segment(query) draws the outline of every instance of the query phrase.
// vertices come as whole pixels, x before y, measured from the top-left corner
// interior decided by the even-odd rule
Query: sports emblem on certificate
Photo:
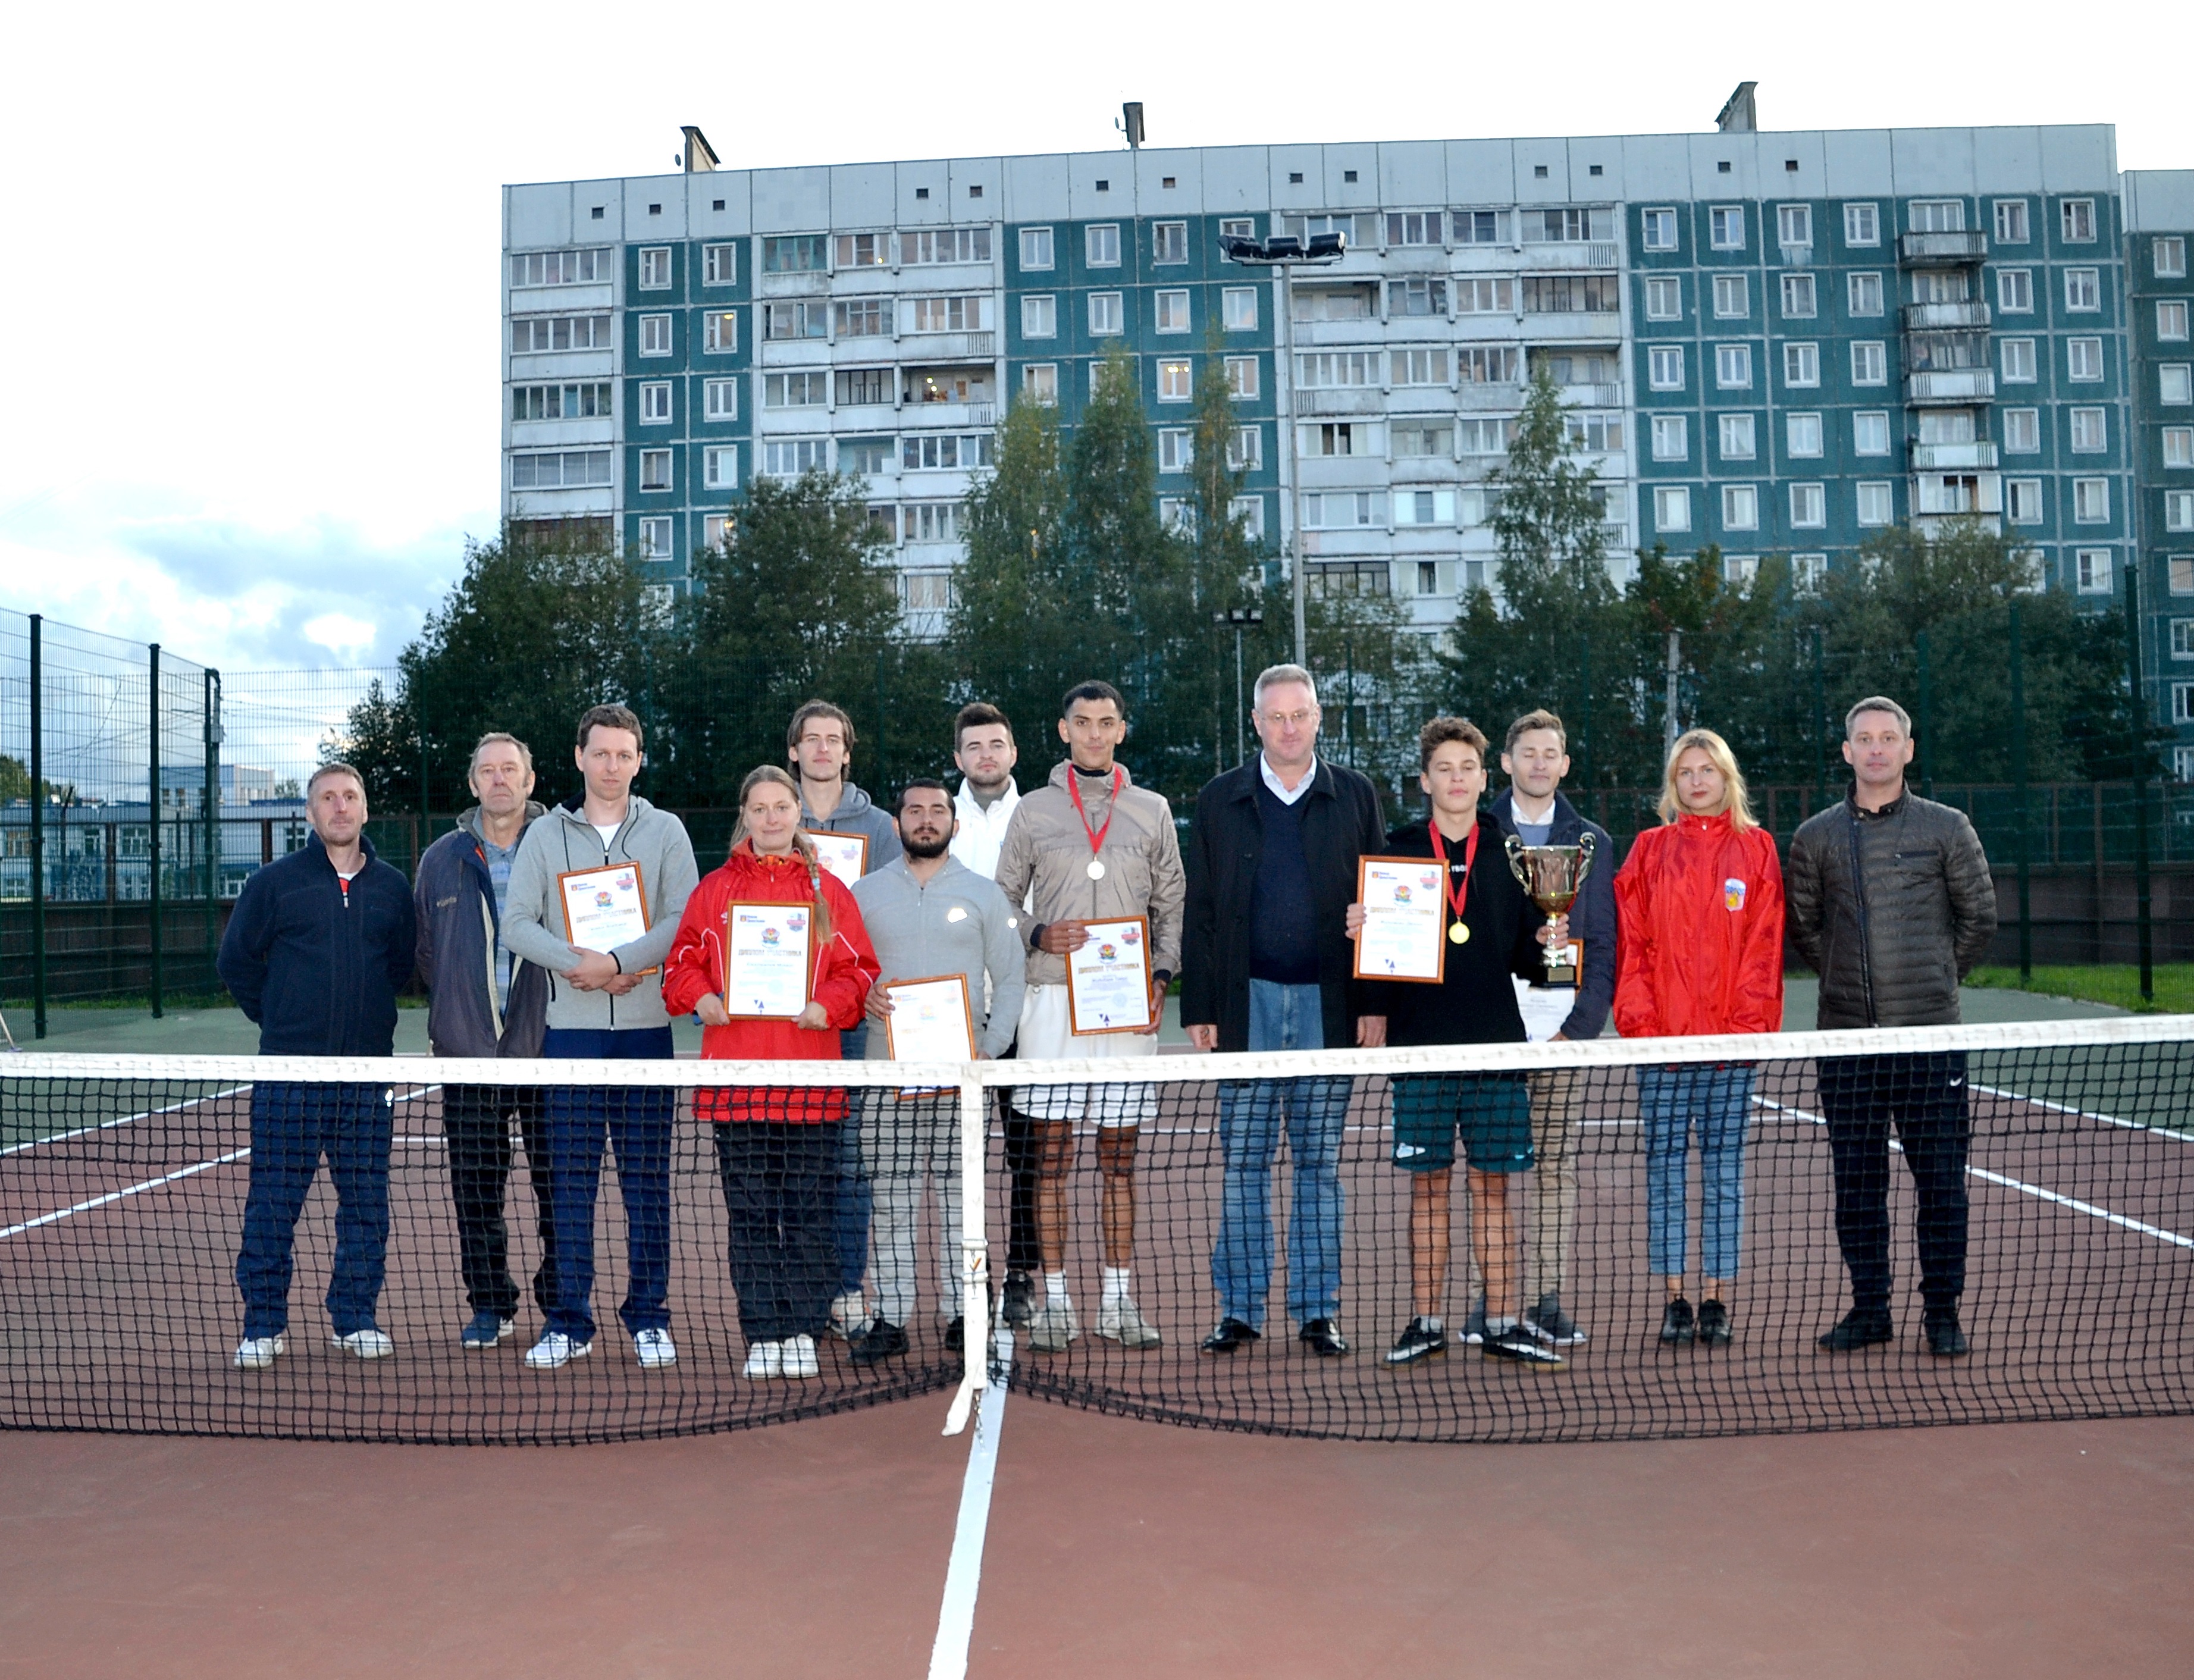
[[[864,874],[869,840],[864,835],[829,831],[804,831],[815,847],[820,864],[849,890]]]
[[[1358,901],[1364,909],[1364,922],[1356,945],[1354,977],[1435,983],[1443,980],[1446,943],[1442,937],[1444,865],[1434,859],[1361,857]]]
[[[568,943],[580,949],[608,954],[636,940],[646,932],[649,922],[640,869],[637,863],[627,863],[560,873],[558,880]]]
[[[1086,923],[1086,943],[1065,956],[1071,1032],[1075,1035],[1146,1031],[1151,1024],[1150,996],[1152,980],[1146,918],[1140,917]]]
[[[922,1062],[968,1062],[975,1059],[968,991],[964,975],[955,975],[893,981],[885,988],[893,1008],[885,1018],[888,1055],[892,1059]]]
[[[736,1018],[789,1018],[799,1017],[809,1001],[808,976],[813,910],[809,904],[733,903],[727,907],[724,1001],[727,1014]]]

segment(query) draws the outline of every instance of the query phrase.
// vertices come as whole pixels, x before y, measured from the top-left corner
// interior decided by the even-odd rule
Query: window
[[[2001,342],[2001,358],[2003,378],[2006,383],[2030,383],[2036,381],[2036,341],[2030,338],[2006,338]]]
[[[1714,249],[1728,251],[1741,250],[1745,248],[1744,212],[1741,205],[1711,206],[1709,212],[1710,244]]]
[[[2168,468],[2181,468],[2194,467],[2194,427],[2167,427],[2161,431],[2162,463]]]
[[[1641,211],[1641,248],[1649,251],[1674,251],[1678,247],[1676,210],[1669,208],[1651,208]]]
[[[2013,524],[2038,524],[2043,519],[2042,482],[2040,479],[2014,478],[2005,480],[2007,516]]]
[[[2075,523],[2084,524],[2107,523],[2110,518],[2110,481],[2105,478],[2083,478],[2073,479]]]
[[[1714,316],[1718,318],[1745,318],[1749,315],[1748,278],[1743,274],[1714,276],[1713,284]]]
[[[2111,551],[2106,548],[2082,548],[2076,551],[2075,559],[2076,587],[2079,593],[2108,594],[2113,591]]]
[[[2194,684],[2177,683],[2173,685],[2173,720],[2175,724],[2194,721]]]
[[[1887,456],[1890,452],[1889,416],[1886,411],[1864,411],[1853,414],[1853,446],[1855,454],[1863,456]]]
[[[1818,345],[1814,343],[1786,343],[1783,347],[1784,376],[1786,387],[1817,387],[1820,381]]]
[[[1088,302],[1089,333],[1094,336],[1108,336],[1120,334],[1123,330],[1123,294],[1117,292],[1097,292],[1089,294]]]
[[[2033,308],[2031,271],[2025,268],[2008,268],[1997,271],[1997,306],[2004,313],[2030,313]]]
[[[891,438],[847,438],[840,439],[838,444],[838,464],[841,471],[870,476],[885,473],[893,470],[897,452]]]
[[[1995,239],[2000,244],[2026,244],[2030,238],[2027,202],[2023,199],[1996,200],[1994,206]]]
[[[2194,555],[2168,556],[2167,562],[2168,591],[2174,595],[2194,595]]]
[[[1688,532],[1691,528],[1691,494],[1688,487],[1657,487],[1654,491],[1655,525],[1657,531],[1664,533]]]
[[[2167,530],[2175,533],[2194,531],[2194,491],[2174,490],[2165,493],[2165,525]]]
[[[2161,365],[2158,369],[2159,404],[2168,405],[2184,405],[2194,399],[2194,370],[2185,364]]]
[[[1019,234],[1019,267],[1025,272],[1048,271],[1054,267],[1054,229],[1048,226],[1021,228]]]
[[[1619,278],[1612,274],[1576,276],[1531,276],[1524,280],[1524,307],[1526,312],[1540,313],[1616,312],[1620,307]]]
[[[1085,248],[1087,265],[1093,267],[1113,267],[1120,265],[1119,227],[1117,224],[1091,224],[1085,228]]]
[[[1536,243],[1576,243],[1588,240],[1605,240],[1613,238],[1612,213],[1606,209],[1562,208],[1527,212],[1525,223],[1525,238]]]
[[[1327,457],[1352,456],[1364,452],[1358,446],[1359,441],[1358,427],[1348,422],[1324,422],[1304,426],[1301,429],[1301,449],[1304,455]]]
[[[592,316],[520,318],[513,320],[513,353],[537,353],[553,351],[606,349],[611,347],[612,317],[604,314]]]
[[[664,424],[672,421],[672,387],[669,381],[645,381],[639,386],[641,424]]]
[[[544,489],[606,486],[612,483],[612,451],[606,450],[518,455],[511,456],[513,489]]]
[[[2194,658],[2194,619],[2174,619],[2170,622],[2171,654],[2174,658]],[[2188,779],[2182,771],[2178,779]]]
[[[732,244],[710,244],[703,247],[703,271],[704,285],[712,286],[729,285],[736,283],[738,269],[738,245]]]
[[[1731,414],[1718,416],[1719,454],[1723,461],[1749,461],[1756,457],[1756,417],[1750,414]]]
[[[710,311],[703,316],[704,353],[729,353],[736,352],[738,347],[738,318],[737,311]]]
[[[1514,281],[1506,278],[1473,278],[1463,277],[1455,281],[1457,313],[1511,313],[1514,307]]]
[[[925,265],[977,262],[988,263],[991,259],[991,231],[987,226],[904,232],[899,236],[901,265]],[[971,187],[971,196],[980,196],[979,189]]]
[[[1688,458],[1687,418],[1681,415],[1657,415],[1651,417],[1651,446],[1652,456],[1656,461],[1684,461]]]
[[[1168,427],[1158,431],[1158,465],[1160,472],[1176,473],[1187,471],[1192,461],[1193,433],[1186,428]]]
[[[1193,398],[1192,363],[1186,359],[1161,359],[1157,364],[1157,399],[1161,402],[1187,402]]]
[[[643,357],[660,357],[672,354],[672,317],[668,314],[643,314],[639,318],[640,340],[639,354]]]
[[[510,284],[514,288],[551,286],[594,283],[612,278],[612,271],[607,260],[612,255],[606,249],[592,249],[514,254],[510,261]]]
[[[738,396],[738,381],[734,378],[709,379],[704,383],[704,417],[709,421],[727,421],[737,419],[739,412]]]
[[[1218,226],[1221,237],[1252,238],[1255,237],[1254,219],[1248,218],[1222,219]]]
[[[2175,341],[2186,340],[2189,335],[2189,306],[2185,301],[2159,301],[2156,306],[2157,335],[2160,340]]]
[[[877,298],[841,301],[833,304],[831,317],[835,336],[840,340],[892,335],[895,314],[890,300]]]
[[[1303,495],[1304,522],[1307,527],[1326,529],[1364,527],[1384,522],[1377,505],[1383,498],[1369,492],[1328,492]]]
[[[1307,387],[1358,387],[1379,385],[1381,358],[1376,352],[1312,353],[1298,356],[1299,382]]]
[[[1433,595],[1439,593],[1439,562],[1432,560],[1421,560],[1416,563],[1416,593],[1421,595]]]
[[[1759,561],[1757,555],[1726,555],[1723,560],[1723,577],[1730,583],[1741,586],[1752,584],[1757,577]]]
[[[1447,284],[1444,280],[1418,278],[1393,281],[1388,284],[1389,313],[1395,316],[1422,318],[1445,314],[1447,307]]]
[[[1443,243],[1444,217],[1440,211],[1392,213],[1387,216],[1387,241],[1389,245],[1437,245]]]
[[[643,491],[668,491],[673,488],[672,472],[673,450],[666,449],[649,449],[640,451],[640,490]]]
[[[948,611],[953,604],[953,580],[951,572],[904,572],[899,578],[902,606],[908,613]]]
[[[763,306],[764,335],[771,341],[825,338],[829,319],[823,300],[772,301]]]
[[[1961,199],[1915,200],[1910,204],[1910,228],[1914,232],[1959,232],[1965,229],[1965,204]]]
[[[1721,344],[1715,347],[1717,387],[1723,389],[1749,388],[1752,382],[1751,347],[1747,344]]]
[[[1021,303],[1021,331],[1025,338],[1052,338],[1057,335],[1057,301],[1054,295],[1024,295]]]
[[[981,330],[983,299],[979,295],[956,295],[953,296],[924,296],[913,299],[910,330],[914,333],[971,332]]]
[[[1887,381],[1886,346],[1882,341],[1854,341],[1851,347],[1852,379],[1854,385],[1862,387],[1886,385]]]
[[[764,409],[773,409],[826,405],[829,390],[829,376],[824,370],[792,373],[767,375],[764,380]]]
[[[1231,356],[1225,358],[1225,368],[1231,397],[1238,400],[1254,400],[1261,395],[1261,363],[1256,356]]]
[[[612,417],[612,384],[606,382],[513,386],[512,390],[512,419],[515,421]]]
[[[1817,291],[1815,277],[1810,273],[1783,274],[1780,283],[1782,312],[1785,318],[1812,318],[1817,316]]]
[[[1229,518],[1239,522],[1243,534],[1253,541],[1261,541],[1265,534],[1265,497],[1254,495],[1231,499],[1228,509]]]
[[[1893,522],[1893,495],[1892,484],[1887,481],[1861,481],[1856,486],[1857,523],[1863,527],[1886,526]]]
[[[1455,453],[1455,433],[1452,422],[1428,421],[1395,422],[1390,428],[1391,453],[1394,458],[1448,457]]]
[[[727,515],[720,513],[704,515],[704,547],[713,551],[725,549],[730,521]]]
[[[1152,227],[1152,263],[1159,265],[1185,264],[1188,260],[1186,226],[1185,221],[1157,221]]]
[[[2064,270],[2065,307],[2068,312],[2091,312],[2100,309],[2099,271],[2093,268],[2077,267]]]
[[[1880,243],[1879,205],[1870,203],[1853,203],[1844,205],[1845,241],[1847,246],[1864,247],[1877,246]]]
[[[1233,427],[1230,429],[1226,460],[1228,470],[1233,472],[1255,471],[1262,467],[1261,427],[1252,425]]]
[[[1449,352],[1444,348],[1394,350],[1390,357],[1392,383],[1398,386],[1446,385],[1449,381]]]
[[[1392,494],[1393,521],[1397,526],[1453,525],[1456,521],[1456,493],[1450,489],[1398,489]]]
[[[738,485],[738,449],[734,444],[704,447],[703,456],[704,487],[713,489],[735,489]]]
[[[1820,528],[1826,525],[1824,486],[1819,484],[1795,484],[1789,486],[1790,524],[1796,528]]]
[[[1726,530],[1749,531],[1758,528],[1758,491],[1756,486],[1749,485],[1726,485],[1721,487],[1721,511],[1723,529]]]
[[[826,237],[822,234],[766,238],[763,241],[763,271],[767,272],[820,272],[827,267]]]
[[[1155,331],[1160,334],[1181,334],[1190,331],[1190,293],[1185,290],[1157,291],[1155,301]]]
[[[2099,407],[2075,407],[2070,410],[2070,449],[2072,453],[2100,453],[2107,450],[2106,411]]]
[[[673,542],[673,520],[667,516],[641,519],[638,523],[640,542],[640,558],[644,560],[663,560],[670,558]]]
[[[1058,368],[1054,363],[1027,365],[1023,369],[1022,393],[1028,399],[1043,406],[1055,406],[1058,401]]]
[[[2016,408],[2003,410],[2003,430],[2004,449],[2007,453],[2020,454],[2038,452],[2040,448],[2039,438],[2038,410],[2031,408]]]
[[[1228,331],[1255,330],[1259,324],[1259,303],[1257,290],[1254,287],[1227,287],[1222,290],[1223,327]]]
[[[2066,341],[2068,379],[2076,381],[2099,381],[2104,377],[2102,341],[2095,337],[2075,337]]]
[[[1802,595],[1818,595],[1824,586],[1828,557],[1824,553],[1794,553],[1791,557],[1793,584],[1796,593]]]
[[[1458,244],[1490,244],[1508,243],[1508,212],[1502,210],[1463,210],[1451,213],[1450,227],[1454,242]]]
[[[1649,347],[1649,386],[1655,390],[1682,390],[1685,383],[1684,351],[1681,346],[1653,346]]]
[[[1516,384],[1519,380],[1520,353],[1514,347],[1466,347],[1456,349],[1456,374],[1459,381],[1465,383],[1498,384]]]
[[[1811,206],[1804,204],[1787,204],[1778,207],[1778,244],[1784,247],[1810,247],[1813,242]]]
[[[1881,274],[1875,272],[1854,272],[1847,275],[1847,296],[1848,312],[1854,318],[1881,317],[1884,312],[1884,290]]]
[[[835,242],[835,267],[840,270],[890,265],[893,238],[891,233],[837,234]]]
[[[2186,241],[2183,236],[2156,237],[2151,243],[2152,272],[2159,278],[2184,278],[2186,274]]]
[[[1794,458],[1818,457],[1824,455],[1824,427],[1821,416],[1817,413],[1792,413],[1786,417],[1786,446],[1788,454]]]
[[[1682,315],[1680,280],[1673,277],[1663,278],[1649,278],[1646,282],[1646,314],[1649,320],[1680,320]]]
[[[639,253],[638,289],[645,290],[666,290],[671,286],[671,252],[669,247],[641,248]]]
[[[906,471],[967,470],[991,465],[991,439],[989,433],[972,434],[927,433],[905,436],[900,441],[900,466]]]
[[[821,468],[824,464],[825,439],[816,438],[767,440],[761,445],[763,457],[762,470],[776,477],[796,477],[807,471]]]
[[[1514,422],[1512,419],[1462,419],[1456,422],[1459,454],[1465,457],[1495,457],[1505,455],[1513,435]]]
[[[956,542],[962,537],[962,504],[956,502],[908,503],[904,507],[904,537],[909,542]]]
[[[2091,243],[2096,238],[2094,201],[2088,198],[2068,198],[2060,203],[2060,224],[2064,240],[2068,243]]]

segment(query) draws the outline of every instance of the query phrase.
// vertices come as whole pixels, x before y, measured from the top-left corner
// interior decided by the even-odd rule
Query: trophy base
[[[1533,989],[1575,989],[1580,982],[1577,967],[1566,966],[1551,972],[1545,978],[1532,980],[1529,983]]]

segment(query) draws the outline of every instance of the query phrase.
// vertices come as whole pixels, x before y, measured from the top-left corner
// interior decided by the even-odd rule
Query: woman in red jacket
[[[1658,810],[1665,826],[1640,833],[1615,882],[1619,925],[1615,1021],[1624,1037],[1776,1032],[1782,1025],[1784,898],[1774,839],[1752,817],[1743,779],[1725,741],[1713,731],[1696,728],[1680,737],[1669,755]],[[1732,1331],[1724,1291],[1737,1270],[1742,1224],[1743,1145],[1755,1070],[1749,1063],[1640,1067],[1638,1075],[1646,1155],[1649,1266],[1667,1281],[1661,1340],[1727,1345]],[[1696,1125],[1700,1140],[1704,1288],[1697,1316],[1683,1293],[1687,1251],[1686,1180],[1690,1130]]]
[[[704,1058],[791,1061],[840,1059],[840,1032],[858,1024],[879,968],[853,896],[821,864],[800,825],[799,789],[785,770],[763,765],[744,778],[729,858],[700,881],[688,899],[663,972],[663,996],[672,1013],[697,1012],[704,1023]],[[738,1087],[697,1092],[696,1114],[712,1122],[729,1227],[729,1264],[750,1350],[743,1374],[750,1379],[818,1375],[815,1337],[824,1329],[839,1269],[833,1232],[840,1135],[849,1106],[843,1087]],[[812,904],[809,1001],[797,1018],[732,1018],[725,1006],[727,910],[732,902]]]

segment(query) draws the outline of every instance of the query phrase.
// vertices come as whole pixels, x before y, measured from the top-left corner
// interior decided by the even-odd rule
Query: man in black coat
[[[1302,668],[1288,663],[1266,669],[1255,680],[1254,723],[1263,749],[1255,760],[1215,778],[1199,792],[1186,857],[1187,892],[1183,940],[1182,1022],[1197,1049],[1234,1052],[1316,1049],[1363,1042],[1346,911],[1356,897],[1358,857],[1380,851],[1383,829],[1377,793],[1366,777],[1317,757],[1320,713],[1312,678]],[[1220,1318],[1203,1347],[1209,1354],[1231,1352],[1261,1338],[1273,1261],[1269,1182],[1284,1123],[1295,1170],[1288,1308],[1302,1342],[1325,1357],[1347,1352],[1338,1320],[1343,1199],[1337,1167],[1352,1081],[1326,1077],[1220,1082],[1218,1115],[1224,1158],[1222,1216],[1211,1263]]]
[[[363,832],[368,810],[361,775],[350,765],[323,765],[307,785],[311,837],[303,848],[257,870],[246,881],[225,932],[216,963],[221,978],[248,1018],[260,1026],[261,1055],[385,1058],[393,1054],[398,993],[414,969],[415,919],[409,886],[399,871],[378,860]],[[245,1308],[243,1336],[233,1361],[242,1370],[267,1369],[284,1350],[296,1224],[324,1154],[337,1194],[336,1244],[326,1303],[335,1345],[363,1360],[388,1356],[393,1345],[375,1322],[388,1230],[388,1179],[393,1115],[386,1083],[264,1080],[252,1084],[250,1178],[236,1276]]]

